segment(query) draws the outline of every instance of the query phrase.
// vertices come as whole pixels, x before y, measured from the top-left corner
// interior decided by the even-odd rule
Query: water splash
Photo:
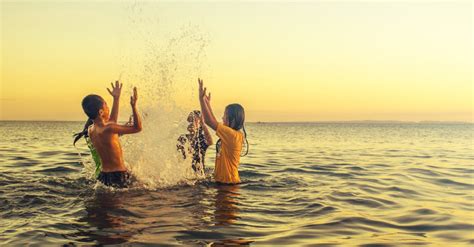
[[[205,49],[208,44],[208,40],[199,27],[192,25],[187,25],[170,34],[160,30],[160,24],[156,16],[144,14],[144,7],[135,4],[129,8],[130,29],[128,42],[133,43],[133,49],[126,51],[122,61],[123,69],[120,73],[123,81],[128,88],[123,93],[123,98],[127,100],[133,86],[137,86],[139,95],[138,107],[143,123],[143,129],[141,133],[122,137],[124,155],[127,165],[144,187],[153,188],[168,186],[195,181],[195,175],[191,168],[189,160],[183,161],[176,148],[176,142],[179,135],[186,131],[186,120],[188,112],[197,107],[196,80],[202,70],[202,65],[205,58]],[[122,102],[122,117],[125,111],[129,111],[128,102]]]

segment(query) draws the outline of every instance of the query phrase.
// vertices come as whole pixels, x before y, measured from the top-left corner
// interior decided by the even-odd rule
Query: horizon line
[[[268,124],[281,123],[404,123],[409,124],[430,123],[434,124],[439,123],[462,124],[474,124],[474,121],[471,122],[467,121],[440,120],[422,120],[418,121],[406,120],[316,120],[312,121],[249,121],[246,123],[259,124],[263,124],[270,123]],[[22,120],[7,119],[3,120],[0,120],[0,122],[85,122],[82,120]],[[126,121],[125,119],[121,121]]]

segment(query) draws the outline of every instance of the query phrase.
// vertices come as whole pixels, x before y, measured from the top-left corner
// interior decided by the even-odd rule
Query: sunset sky
[[[198,106],[195,94],[197,76],[201,76],[212,93],[212,103],[219,115],[227,103],[239,102],[245,106],[248,121],[343,121],[347,120],[460,121],[473,122],[473,48],[472,3],[468,1],[431,2],[427,1],[349,1],[232,3],[188,1],[182,3],[125,1],[94,2],[54,1],[1,1],[1,55],[0,120],[85,120],[79,101],[89,92],[107,96],[106,86],[121,75],[127,87],[123,94],[128,97],[130,85],[144,85],[152,78],[163,78],[163,73],[175,79],[173,86],[183,89],[169,92],[179,107],[192,109]],[[147,87],[142,86],[141,102],[149,102]],[[123,98],[124,109],[128,107],[126,97]]]

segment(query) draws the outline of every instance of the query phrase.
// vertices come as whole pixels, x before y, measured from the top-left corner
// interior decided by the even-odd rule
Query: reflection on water
[[[249,124],[248,128],[251,138],[252,152],[244,158],[240,168],[242,184],[233,186],[222,186],[206,181],[157,189],[139,187],[123,190],[110,190],[97,185],[90,177],[90,171],[84,170],[77,152],[87,155],[87,147],[72,148],[70,132],[81,128],[82,123],[40,122],[0,122],[0,245],[58,245],[65,244],[88,245],[144,245],[148,244],[210,246],[249,245],[335,246],[356,245],[360,246],[421,245],[471,246],[474,242],[474,204],[472,194],[474,187],[474,148],[472,144],[474,125],[412,124]],[[212,163],[216,150],[210,149],[208,163]]]
[[[86,222],[95,229],[87,233],[90,240],[96,242],[104,244],[117,244],[126,243],[131,238],[133,234],[131,230],[125,222],[124,215],[120,214],[120,210],[124,207],[123,202],[124,198],[122,198],[128,194],[119,194],[107,192],[101,192],[99,191],[90,198],[85,201],[85,209],[87,213],[85,217],[80,220]]]
[[[105,244],[120,244],[130,242],[136,235],[157,243],[174,242],[174,234],[181,233],[176,239],[182,244],[202,244],[214,246],[235,245],[247,245],[253,242],[243,237],[236,236],[231,232],[227,234],[239,220],[239,195],[240,185],[217,185],[205,182],[194,186],[176,187],[160,191],[128,190],[109,190],[101,187],[84,200],[84,208],[86,213],[78,221],[86,224],[88,230],[79,232],[78,236],[82,236],[81,241]],[[209,228],[210,232],[203,232],[202,228]],[[167,236],[166,231],[172,233]]]
[[[192,187],[178,189],[182,192],[184,190],[193,195],[185,204],[184,210],[179,214],[186,215],[186,212],[191,212],[190,216],[193,220],[188,222],[185,230],[180,231],[180,235],[177,238],[180,243],[216,246],[233,245],[247,245],[253,242],[246,239],[244,235],[232,229],[238,228],[239,213],[240,185],[217,185],[212,183],[204,182]]]
[[[239,195],[240,185],[216,185],[216,192],[214,203],[215,210],[214,211],[214,226],[228,226],[236,223],[239,219],[239,201],[240,193]],[[222,239],[218,241],[214,241],[210,246],[215,246],[244,245],[242,246],[248,245],[254,241],[245,240],[244,238],[231,238],[229,239]]]
[[[235,223],[238,219],[239,210],[238,205],[238,200],[240,195],[239,192],[239,185],[217,185],[217,192],[215,196],[215,200],[214,207],[215,207],[214,216],[215,226],[224,226],[229,225]]]

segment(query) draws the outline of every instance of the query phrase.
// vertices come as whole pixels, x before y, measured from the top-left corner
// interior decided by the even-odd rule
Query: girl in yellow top
[[[210,105],[211,94],[206,94],[206,88],[203,88],[203,81],[198,78],[199,88],[199,97],[201,108],[204,118],[204,122],[211,128],[216,131],[217,136],[220,138],[216,145],[217,154],[215,164],[215,169],[214,173],[215,181],[219,183],[232,184],[240,183],[240,179],[238,171],[243,143],[245,139],[247,149],[245,155],[248,153],[248,142],[246,138],[246,132],[244,127],[245,115],[244,108],[239,104],[231,104],[226,107],[224,115],[222,119],[223,123],[217,122]],[[243,132],[240,131],[242,128]]]

